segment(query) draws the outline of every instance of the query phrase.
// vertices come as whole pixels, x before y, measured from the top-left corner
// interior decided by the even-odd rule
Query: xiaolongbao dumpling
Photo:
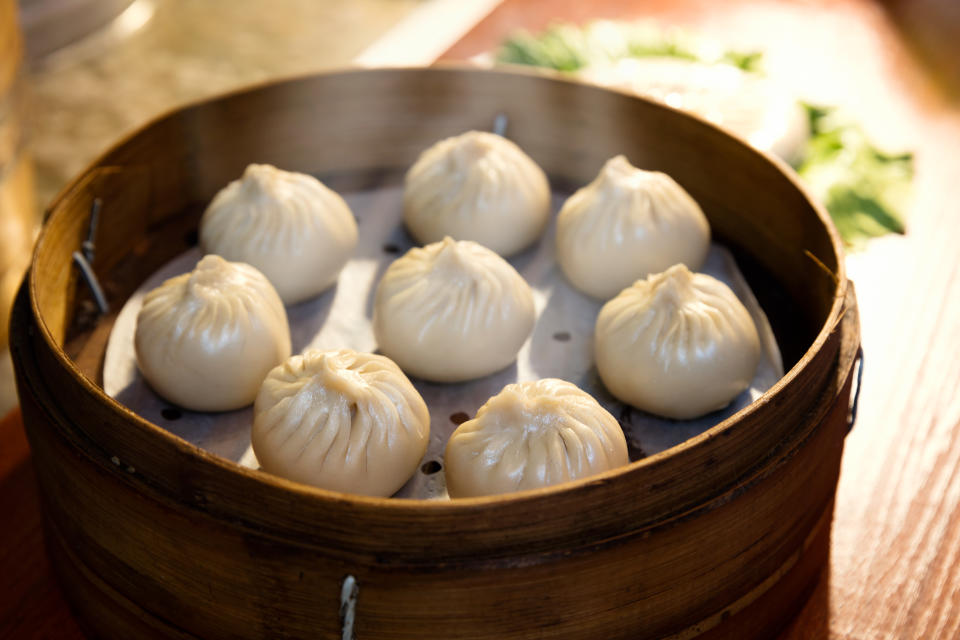
[[[637,282],[604,305],[598,316],[595,332],[595,358],[600,377],[609,391],[620,400],[643,410],[666,417],[682,419],[692,418],[723,407],[750,385],[759,362],[761,353],[758,333],[750,314],[729,287],[709,275],[691,272],[681,264]]]
[[[426,450],[430,428],[429,412],[422,398],[395,363],[383,356],[343,349],[336,351],[311,350],[291,358],[271,371],[264,381],[255,402],[252,435],[253,449],[262,468],[267,472],[300,482],[335,491],[377,496],[391,496],[412,476]]]
[[[449,494],[453,498],[489,495],[542,487],[582,478],[629,463],[626,440],[617,420],[591,396],[571,383],[555,378],[508,385],[480,408],[475,418],[461,424],[450,437],[445,452],[446,481]]]
[[[357,244],[358,231],[355,219],[343,198],[310,175],[284,171],[269,165],[250,164],[241,179],[233,181],[216,195],[206,210],[200,222],[200,242],[206,252],[218,254],[229,260],[245,262],[257,268],[271,281],[285,304],[291,304],[315,296],[333,284]]]
[[[229,262],[216,255],[208,255],[201,259],[192,272],[169,279],[146,295],[138,315],[135,332],[135,349],[139,369],[152,388],[165,399],[184,408],[200,411],[222,411],[240,408],[253,402],[265,375],[291,354],[291,340],[284,306],[270,282],[256,269],[246,264]]]
[[[532,331],[535,319],[535,310],[532,292],[528,284],[509,263],[492,251],[474,242],[453,240],[447,236],[443,241],[412,249],[389,266],[376,288],[373,318],[373,329],[381,352],[394,360],[407,373],[430,381],[455,382],[481,377],[504,368],[516,359],[517,353]]]
[[[471,131],[441,141],[424,151],[406,175],[404,197],[404,221],[411,234],[422,244],[436,242],[448,235],[457,239],[475,241],[504,256],[512,255],[532,244],[542,233],[547,223],[550,209],[550,191],[548,181],[542,169],[513,142],[493,133]]]
[[[682,263],[694,270],[702,265],[709,249],[710,229],[706,218],[693,198],[669,176],[661,172],[645,171],[634,167],[621,154],[608,161],[593,182],[577,191],[565,202],[558,215],[556,241],[558,262],[567,278],[579,290],[598,299],[608,299],[636,280],[660,272],[677,263]]]

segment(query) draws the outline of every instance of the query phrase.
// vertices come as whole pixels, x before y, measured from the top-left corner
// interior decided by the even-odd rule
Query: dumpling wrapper
[[[638,279],[664,270],[677,263],[682,263],[694,270],[701,268],[709,249],[710,231],[708,221],[697,203],[673,178],[662,172],[642,170],[632,166],[624,156],[620,155],[607,161],[595,180],[569,197],[558,214],[556,238],[557,260],[567,278],[575,288],[593,297],[603,300],[609,299]]]
[[[748,311],[727,285],[709,275],[691,272],[683,265],[675,265],[666,271],[638,281],[603,306],[597,318],[594,347],[597,368],[604,385],[619,400],[650,413],[674,419],[689,419],[722,408],[750,385],[760,360],[761,350],[757,329]]]
[[[406,174],[404,196],[404,223],[415,239],[422,244],[437,242],[448,236],[461,240],[475,241],[503,256],[513,255],[535,242],[543,232],[549,219],[551,196],[548,180],[542,169],[513,142],[501,136],[487,132],[471,131],[460,135],[442,140],[423,152]]]
[[[450,437],[445,452],[446,483],[451,498],[476,497],[544,487],[589,476],[627,464],[629,460],[626,440],[618,421],[591,396],[570,382],[549,378],[530,382],[522,382],[508,385],[479,409],[475,418],[460,425]]]
[[[264,381],[255,403],[252,436],[253,450],[263,470],[276,475],[329,490],[366,495],[387,497],[398,491],[416,470],[427,448],[430,430],[430,416],[425,402],[397,365],[384,356],[343,349],[336,351],[309,350],[302,355],[295,355],[271,371]]]
[[[183,408],[198,411],[223,411],[237,409],[253,403],[265,374],[291,354],[291,339],[284,305],[270,283],[255,267],[241,263],[231,263],[216,255],[207,255],[200,260],[192,272],[169,279],[146,295],[137,318],[134,342],[138,367],[150,386],[163,398]]]
[[[481,377],[503,369],[515,360],[520,349],[531,333],[536,316],[532,290],[520,274],[498,254],[474,242],[453,240],[447,236],[443,241],[412,249],[389,265],[377,286],[374,299],[373,330],[381,352],[394,360],[408,374],[434,382],[458,382]]]
[[[207,208],[200,222],[200,242],[206,253],[215,253],[227,259],[251,264],[262,272],[274,286],[285,304],[291,304],[316,296],[331,286],[352,254],[358,240],[358,230],[355,218],[343,198],[311,175],[284,171],[269,165],[250,164],[241,179],[231,182],[216,195]]]

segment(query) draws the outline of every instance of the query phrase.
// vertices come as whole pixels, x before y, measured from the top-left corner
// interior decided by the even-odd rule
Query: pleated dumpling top
[[[607,300],[638,279],[663,271],[677,263],[682,263],[694,270],[701,268],[709,249],[710,231],[708,222],[698,204],[675,180],[665,173],[637,169],[622,155],[613,158],[606,163],[595,180],[569,197],[558,214],[556,239],[557,259],[566,277],[575,288],[595,298]]]
[[[437,382],[459,382],[487,375],[504,368],[512,363],[533,329],[536,313],[532,290],[525,280],[508,262],[492,251],[474,242],[453,240],[447,236],[443,241],[412,249],[389,265],[377,286],[374,299],[373,328],[381,352],[393,359],[410,375]]]
[[[135,349],[139,369],[153,389],[167,400],[184,408],[200,411],[222,411],[236,409],[252,403],[266,374],[291,354],[291,342],[285,309],[273,286],[259,271],[247,264],[229,262],[216,255],[202,257],[192,272],[169,279],[146,295],[137,319],[135,334]]]
[[[692,418],[724,407],[752,383],[761,355],[758,332],[749,312],[727,285],[709,275],[691,272],[681,264],[637,282],[604,305],[598,316],[595,331],[595,360],[601,379],[610,392],[623,402],[657,415],[681,419]]]
[[[429,413],[423,399],[396,364],[384,356],[342,349],[335,351],[311,350],[291,358],[271,371],[264,381],[255,403],[252,436],[253,449],[262,468],[267,472],[300,482],[335,491],[385,497],[394,494],[415,472],[426,449],[430,431]]]
[[[625,436],[617,420],[591,396],[570,382],[549,378],[508,385],[479,409],[475,418],[460,425],[449,439],[444,457],[448,492],[452,498],[482,496],[543,487],[586,477],[627,464],[629,460]]]
[[[215,253],[229,260],[245,262],[258,268],[275,287],[286,305],[316,296],[334,284],[341,270],[351,256],[358,241],[358,229],[354,216],[341,196],[310,175],[285,171],[263,164],[250,164],[240,179],[230,183],[213,198],[200,221],[200,242],[206,253]]]
[[[489,132],[472,131],[442,140],[423,152],[406,174],[404,194],[404,221],[411,234],[422,244],[429,244],[450,236],[457,240],[475,241],[503,256],[513,255],[535,242],[541,235],[549,219],[551,194],[546,174],[519,146],[504,137]]]

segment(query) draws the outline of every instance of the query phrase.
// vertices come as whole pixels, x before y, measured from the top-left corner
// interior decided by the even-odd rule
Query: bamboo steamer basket
[[[454,68],[349,71],[278,82],[191,106],[160,118],[116,145],[72,182],[55,201],[13,312],[12,347],[23,414],[43,499],[47,544],[66,594],[86,628],[102,637],[173,638],[757,638],[773,635],[802,604],[824,565],[859,339],[856,299],[845,274],[840,240],[827,217],[785,167],[699,119],[629,95],[541,75]],[[606,158],[625,152],[636,165],[668,172],[700,202],[718,239],[732,249],[772,323],[788,369],[785,377],[751,406],[681,445],[587,480],[504,496],[451,501],[379,499],[324,491],[268,476],[208,453],[133,414],[101,391],[100,366],[114,314],[97,317],[71,258],[86,238],[92,200],[103,199],[94,268],[115,310],[155,268],[195,243],[199,215],[212,195],[253,160],[358,184],[407,169],[420,151],[445,135],[486,127],[499,112],[509,115],[509,134],[557,183],[585,184]]]

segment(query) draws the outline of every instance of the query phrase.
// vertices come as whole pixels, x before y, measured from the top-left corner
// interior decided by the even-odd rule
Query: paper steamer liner
[[[759,331],[763,355],[750,388],[739,395],[727,408],[693,420],[677,421],[655,417],[618,402],[604,389],[593,363],[593,330],[602,303],[572,289],[555,262],[555,214],[539,243],[509,261],[533,288],[538,318],[532,334],[521,349],[515,364],[493,375],[465,383],[441,384],[411,379],[430,409],[431,437],[422,466],[394,497],[434,499],[447,498],[442,464],[447,440],[460,421],[474,416],[479,407],[509,383],[552,377],[568,380],[592,395],[619,420],[627,436],[631,461],[662,451],[705,431],[753,401],[783,377],[783,367],[779,349],[767,319],[729,251],[714,242],[701,271],[726,283],[747,307]],[[353,257],[343,270],[336,285],[316,298],[287,308],[294,354],[310,348],[376,350],[371,321],[375,286],[388,265],[415,244],[402,228],[402,186],[390,186],[342,194],[359,221],[359,242]],[[249,444],[253,407],[225,413],[197,413],[171,406],[152,391],[137,370],[134,348],[135,322],[145,294],[169,278],[192,270],[203,253],[196,247],[174,258],[143,283],[124,305],[112,329],[106,349],[103,373],[103,391],[143,418],[212,453],[253,468],[258,466]],[[553,211],[557,211],[567,194],[554,194]]]

